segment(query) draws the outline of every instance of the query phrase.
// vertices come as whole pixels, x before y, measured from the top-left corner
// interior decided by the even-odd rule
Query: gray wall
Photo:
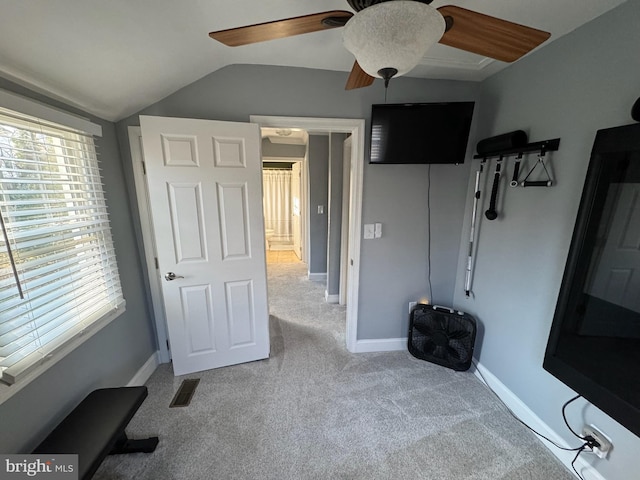
[[[339,294],[340,276],[341,237],[342,229],[343,155],[344,141],[347,137],[347,134],[335,133],[330,134],[330,153],[328,178],[328,229],[327,252],[327,281],[326,292],[330,295],[335,295]]]
[[[328,180],[330,149],[329,135],[319,135],[309,134],[308,152],[309,200],[309,233],[310,239],[308,265],[309,274],[323,274],[327,272],[327,247],[328,225]],[[323,206],[323,213],[318,213],[318,206]]]
[[[262,138],[262,157],[279,157],[283,158],[287,157],[302,158],[306,155],[306,145],[297,145],[277,143],[273,143],[267,138]]]
[[[358,335],[360,339],[406,337],[408,325],[408,302],[424,296],[428,291],[429,268],[427,258],[427,165],[372,165],[366,164],[364,168],[363,223],[383,222],[383,239],[362,241]],[[378,81],[371,87],[348,91],[344,90],[347,74],[342,72],[255,65],[233,65],[214,72],[145,109],[139,114],[248,122],[251,114],[306,117],[365,118],[368,129],[372,104],[384,102],[384,86]],[[430,169],[431,181],[432,260],[433,301],[445,304],[452,303],[470,163],[459,166],[434,164]],[[472,101],[477,99],[480,84],[471,82],[425,80],[402,77],[391,81],[388,93],[388,103],[444,101]],[[121,150],[128,174],[132,177],[126,126],[139,124],[138,116],[134,115],[117,123]]]
[[[127,305],[126,312],[48,370],[11,398],[0,405],[0,415],[3,433],[0,437],[0,452],[28,452],[87,394],[95,388],[125,385],[156,350],[153,326],[149,315],[142,269],[133,227],[135,221],[131,215],[114,124],[95,118],[34,93],[0,78],[0,87],[86,117],[102,126],[104,136],[96,140],[122,286]]]
[[[632,123],[629,112],[633,103],[640,94],[640,27],[640,2],[634,0],[564,37],[484,82],[482,86],[479,138],[519,129],[527,131],[531,141],[561,137],[560,149],[552,154],[551,162],[557,183],[553,188],[507,188],[503,191],[502,216],[494,222],[483,221],[480,229],[475,276],[473,285],[474,299],[464,298],[462,271],[458,275],[455,301],[456,307],[472,312],[483,324],[482,342],[478,359],[545,422],[574,446],[576,442],[561,420],[561,407],[574,393],[542,369],[542,362],[595,134],[598,129]],[[578,431],[584,423],[594,423],[612,438],[614,447],[609,460],[597,462],[597,468],[607,480],[631,479],[637,469],[637,456],[640,451],[640,439],[597,410],[581,401],[568,408],[570,422]],[[514,165],[511,160],[507,170],[510,177]],[[466,242],[469,234],[466,228],[461,239]],[[460,260],[467,254],[462,248]]]

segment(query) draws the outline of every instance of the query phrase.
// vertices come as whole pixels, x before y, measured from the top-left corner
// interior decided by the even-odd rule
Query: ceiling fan
[[[506,62],[513,62],[545,41],[550,37],[550,33],[455,6],[431,7],[432,0],[346,0],[356,13],[340,10],[336,10],[211,32],[210,37],[228,46],[239,46],[345,26],[343,40],[345,47],[357,57],[346,84],[346,90],[370,86],[376,77],[385,79],[385,87],[391,77],[404,75],[417,64],[431,45],[439,43]]]

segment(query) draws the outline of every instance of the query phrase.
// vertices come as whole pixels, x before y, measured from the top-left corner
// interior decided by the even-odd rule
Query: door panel
[[[220,213],[223,260],[227,260],[233,258],[250,258],[251,256],[249,237],[249,218],[247,192],[245,184],[218,184],[218,202]]]
[[[180,294],[182,310],[185,317],[191,320],[184,323],[185,335],[184,343],[187,345],[187,354],[192,355],[212,352],[216,351],[215,345],[216,345],[214,332],[212,327],[214,323],[211,301],[211,291],[209,285],[196,285],[187,287],[180,287]]]
[[[179,264],[189,261],[207,261],[206,250],[207,240],[205,236],[202,201],[201,185],[197,183],[188,184],[168,183],[168,201],[170,206],[171,218],[173,227],[172,232],[175,249],[175,262]]]
[[[266,358],[269,354],[268,317],[265,252],[263,230],[259,128],[253,124],[188,119],[140,116],[149,192],[160,274],[175,273],[176,279],[168,281],[161,280],[175,375]]]
[[[253,283],[250,281],[238,281],[236,282],[227,282],[225,286],[227,303],[229,307],[230,343],[230,348],[236,348],[248,345],[252,345],[256,343],[255,332],[255,325]]]
[[[161,135],[162,146],[163,150],[163,161],[165,166],[170,167],[178,167],[183,166],[198,167],[197,148],[197,137],[190,135]]]

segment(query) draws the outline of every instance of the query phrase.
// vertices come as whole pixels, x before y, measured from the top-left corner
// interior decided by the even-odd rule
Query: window
[[[83,131],[0,108],[0,379],[6,383],[15,383],[46,361],[56,358],[111,320],[125,309],[93,137]]]

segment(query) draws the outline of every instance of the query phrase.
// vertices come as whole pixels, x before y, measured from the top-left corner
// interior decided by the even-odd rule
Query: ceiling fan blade
[[[307,15],[252,25],[218,31],[210,32],[208,36],[228,46],[239,46],[319,31],[343,26],[354,14],[348,11],[336,10]]]
[[[506,62],[513,62],[545,41],[550,37],[550,33],[455,6],[438,7],[438,11],[445,17],[448,29],[440,39],[439,43]],[[446,17],[450,17],[454,21],[449,29],[450,20]]]
[[[355,89],[370,86],[373,82],[375,78],[366,73],[360,66],[357,61],[355,61],[350,74],[347,81],[345,88],[347,90]]]

